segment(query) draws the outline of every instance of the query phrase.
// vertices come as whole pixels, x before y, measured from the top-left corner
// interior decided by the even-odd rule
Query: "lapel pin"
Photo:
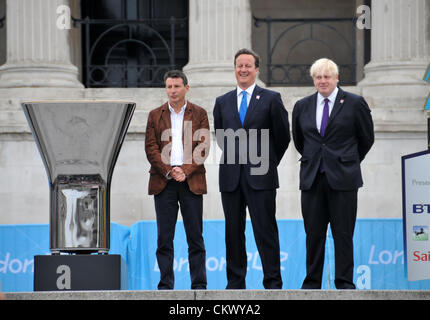
[[[341,101],[340,99],[340,103],[343,103],[344,102],[343,98]]]
[[[260,99],[260,95],[257,95],[256,98],[258,101]]]

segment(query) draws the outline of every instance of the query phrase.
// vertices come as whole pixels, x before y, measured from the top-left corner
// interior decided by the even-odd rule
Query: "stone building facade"
[[[147,193],[149,165],[144,152],[144,134],[148,112],[166,101],[165,90],[159,87],[113,88],[86,88],[83,81],[82,24],[63,30],[56,25],[57,7],[64,5],[70,8],[73,17],[80,18],[80,0],[2,0],[0,4],[0,19],[5,16],[0,34],[0,142],[0,224],[49,223],[49,194],[46,173],[21,108],[22,101],[47,100],[93,100],[102,99],[135,101],[137,107],[113,175],[111,199],[111,220],[126,225],[147,219],[155,219],[153,200]],[[370,60],[365,62],[364,31],[358,28],[338,33],[344,39],[354,39],[353,83],[342,85],[342,76],[346,77],[346,72],[340,74],[340,85],[346,90],[363,95],[371,107],[375,126],[376,142],[363,163],[364,187],[359,191],[358,218],[401,218],[401,156],[427,149],[427,130],[424,104],[430,88],[422,79],[430,58],[430,3],[425,0],[375,0],[371,3]],[[266,85],[270,68],[266,66],[270,53],[266,48],[269,36],[273,47],[276,40],[281,49],[269,57],[272,62],[282,59],[282,50],[297,42],[289,57],[298,61],[311,50],[294,39],[294,33],[287,38],[279,37],[280,27],[274,26],[270,35],[263,19],[269,16],[279,19],[321,18],[326,19],[347,16],[359,16],[355,9],[364,1],[316,0],[303,2],[272,0],[188,0],[188,62],[183,69],[189,78],[191,88],[187,98],[208,110],[212,131],[212,110],[216,97],[235,87],[233,57],[235,52],[242,47],[251,47],[262,56],[259,85]],[[299,156],[292,142],[279,166],[280,184],[277,195],[278,219],[300,219],[300,193],[298,189]],[[204,219],[224,219],[218,187],[218,159],[221,154],[213,142],[207,165],[208,194],[204,196]],[[312,85],[285,85],[270,84],[270,88],[280,92],[290,117],[295,101],[314,92]],[[338,43],[329,43],[329,47],[321,51],[321,56],[339,51]],[[323,28],[314,26],[312,37]],[[308,58],[319,58],[316,53]]]

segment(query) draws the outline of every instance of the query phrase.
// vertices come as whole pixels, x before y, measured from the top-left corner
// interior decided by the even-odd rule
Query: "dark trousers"
[[[266,289],[282,289],[282,282],[280,270],[280,252],[278,230],[277,223],[275,218],[276,208],[276,190],[253,190],[248,184],[245,176],[241,173],[240,183],[239,187],[233,192],[223,192],[221,193],[225,219],[225,233],[226,249],[227,271],[227,289],[246,289],[245,279],[247,270],[247,257],[245,241],[246,206],[248,206],[256,243],[261,260],[264,274],[263,284]]]
[[[203,199],[202,195],[196,195],[190,191],[186,181],[181,183],[171,180],[160,194],[154,196],[157,224],[157,230],[158,234],[156,255],[158,264],[160,271],[160,281],[158,285],[158,289],[174,289],[174,272],[173,268],[174,252],[173,242],[178,213],[179,205],[180,205],[188,246],[188,257],[191,280],[191,289],[206,289],[207,284],[205,263],[206,257],[206,252],[202,234],[203,228],[202,221],[203,203]]]
[[[354,265],[353,256],[353,235],[355,226],[357,207],[357,190],[349,191],[339,191],[331,189],[328,183],[326,176],[322,173],[318,173],[311,190],[302,191],[301,198],[301,203],[305,229],[306,233],[306,277],[302,285],[302,289],[320,289],[321,285],[324,261],[325,247],[327,228],[329,222],[331,227],[335,248],[335,286],[339,289],[356,289],[353,280],[353,269]]]

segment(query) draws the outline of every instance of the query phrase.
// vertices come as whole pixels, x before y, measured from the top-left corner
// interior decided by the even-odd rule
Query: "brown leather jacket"
[[[184,163],[181,167],[187,176],[186,180],[191,191],[196,194],[207,194],[207,188],[205,174],[206,171],[203,162],[207,157],[209,152],[210,140],[209,124],[208,120],[207,113],[204,109],[188,101],[184,116],[182,138],[184,149]],[[169,181],[166,175],[173,169],[170,165],[170,154],[172,138],[171,135],[171,127],[170,112],[167,101],[166,103],[150,112],[148,118],[146,130],[145,145],[145,149],[148,161],[151,165],[148,192],[149,195],[160,193],[165,187]]]

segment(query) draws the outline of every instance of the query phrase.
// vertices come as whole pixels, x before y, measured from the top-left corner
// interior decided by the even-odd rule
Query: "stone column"
[[[58,28],[57,21],[60,15],[68,12],[57,13],[57,8],[62,5],[68,6],[69,0],[7,0],[6,5],[7,40],[7,59],[5,64],[0,67],[0,87],[10,88],[15,87],[68,87],[83,88],[83,84],[78,81],[78,68],[71,63],[71,48],[69,38],[71,30]]]
[[[189,62],[183,69],[189,78],[191,86],[231,86],[236,84],[234,73],[233,59],[236,51],[242,48],[251,48],[251,10],[249,0],[189,0]]]
[[[422,79],[427,66],[430,61],[430,3],[426,0],[379,0],[372,1],[371,14],[372,18],[371,25],[371,61],[365,67],[365,78],[359,84],[363,91],[363,95],[373,98],[376,106],[391,107],[423,106],[423,97],[428,95],[428,86]],[[402,119],[390,119],[397,121],[409,121],[407,117]]]

